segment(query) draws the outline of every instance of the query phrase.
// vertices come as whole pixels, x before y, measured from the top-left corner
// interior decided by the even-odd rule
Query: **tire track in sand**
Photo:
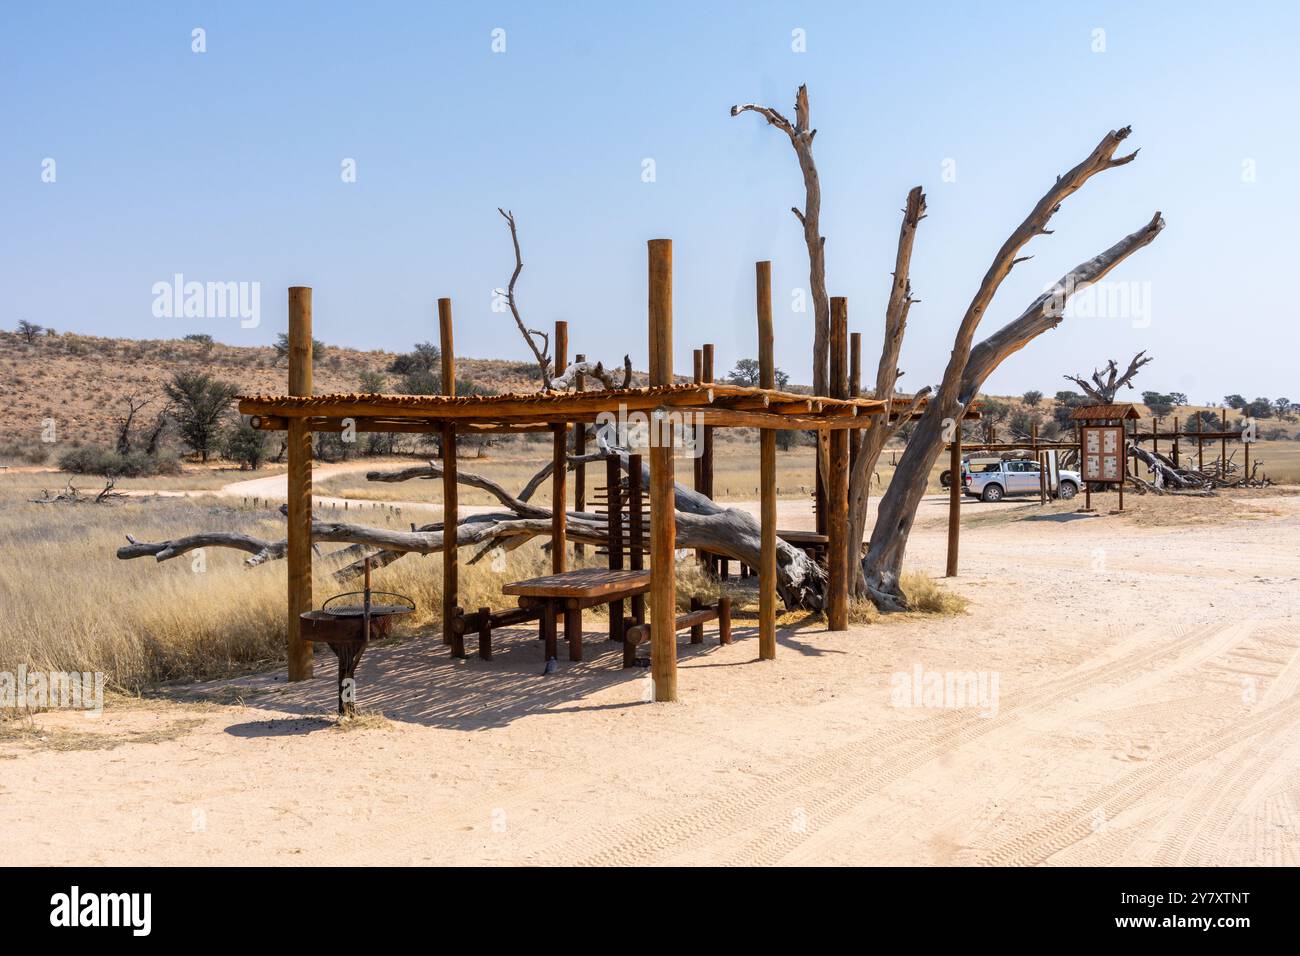
[[[572,859],[582,865],[615,865],[645,862],[706,838],[752,829],[755,816],[770,819],[773,806],[785,806],[790,793],[804,794],[828,781],[841,781],[834,792],[853,790],[864,795],[954,748],[1017,719],[1024,710],[1055,706],[1060,698],[1104,683],[1121,682],[1144,674],[1151,665],[1166,657],[1203,646],[1206,639],[1224,627],[1204,624],[1160,646],[1143,650],[1050,680],[1000,708],[998,716],[985,718],[949,711],[930,719],[897,726],[828,750],[787,770],[784,774],[725,794],[683,811],[673,810],[603,830],[583,830],[561,843],[529,855],[540,860]],[[1144,634],[1130,642],[1141,647]]]

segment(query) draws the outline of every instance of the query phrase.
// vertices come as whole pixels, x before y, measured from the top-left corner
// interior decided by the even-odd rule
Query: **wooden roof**
[[[613,390],[462,396],[342,393],[310,396],[266,395],[240,396],[239,412],[256,417],[256,428],[282,429],[289,418],[307,418],[310,426],[328,427],[329,421],[349,418],[367,420],[367,430],[383,430],[383,423],[402,424],[415,431],[453,420],[457,425],[523,427],[592,420],[604,413],[661,409],[700,414],[705,424],[795,429],[869,427],[871,415],[883,414],[885,402],[867,398],[840,399],[726,384],[696,384],[690,383]]]
[[[1069,417],[1071,421],[1110,420],[1135,420],[1140,418],[1140,414],[1134,404],[1128,403],[1106,404],[1080,406],[1072,410]]]
[[[889,416],[891,424],[896,422],[913,400],[914,395],[897,394],[893,396],[894,409]],[[972,402],[967,407],[962,416],[963,421],[977,421],[981,419],[978,402]],[[929,397],[921,399],[916,408],[908,418],[912,421],[920,421],[930,401]]]

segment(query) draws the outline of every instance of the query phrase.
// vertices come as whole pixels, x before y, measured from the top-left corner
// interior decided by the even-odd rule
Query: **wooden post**
[[[650,456],[651,534],[651,670],[655,700],[661,702],[675,701],[677,697],[675,618],[675,513],[673,448],[652,424]],[[672,242],[666,238],[648,241],[648,297],[650,385],[666,385],[672,383]],[[711,372],[712,348],[706,345],[706,372]]]
[[[702,493],[712,499],[714,495],[714,426],[704,426],[703,453],[701,459],[701,467],[704,486]],[[702,382],[707,383],[714,383],[714,345],[706,342],[702,348]],[[668,379],[664,384],[672,384],[671,369]]]
[[[1178,416],[1174,416],[1173,423],[1172,457],[1175,468],[1181,468],[1180,459],[1179,422]]]
[[[852,332],[850,336],[850,372],[849,391],[850,397],[857,398],[861,396],[861,332]],[[849,467],[851,476],[855,468],[859,455],[862,434],[860,430],[854,429],[850,434],[850,450]],[[849,548],[854,547],[852,541]]]
[[[762,429],[760,433],[760,536],[759,595],[759,656],[761,660],[774,660],[776,653],[775,609],[776,605],[776,432],[772,429]],[[756,265],[756,297],[760,386],[770,389],[775,387],[774,340],[771,293],[771,261],[758,261]]]
[[[702,494],[706,494],[704,474],[704,457],[703,450],[705,426],[700,426],[694,437],[697,446],[695,456],[692,460],[693,478],[693,489]],[[703,366],[703,349],[693,349],[693,383],[700,384],[704,383]],[[707,572],[712,570],[711,556],[704,549],[696,549],[696,559]]]
[[[620,483],[620,465],[618,456],[606,457],[607,556],[609,570],[622,570],[624,566],[624,538],[625,530],[622,523],[622,503]],[[609,640],[623,642],[625,635],[623,611],[624,605],[621,599],[609,603]]]
[[[629,454],[628,459],[627,527],[628,567],[632,570],[644,570],[644,550],[646,542],[643,517],[644,513],[643,482],[643,461],[641,455]],[[644,595],[638,594],[631,597],[631,616],[638,625],[645,623],[645,604]],[[613,459],[616,463],[617,475],[617,459]]]
[[[1220,441],[1221,445],[1220,480],[1226,480],[1226,437],[1221,437]],[[1221,432],[1227,432],[1227,411],[1226,407],[1221,410],[1222,423],[1221,421]]]
[[[442,566],[443,572],[442,595],[443,642],[452,648],[452,657],[464,657],[464,637],[453,628],[454,611],[458,606],[458,548],[444,546],[442,553]],[[455,426],[453,420],[444,420],[442,425],[443,473],[443,519],[444,535],[455,535],[458,522],[457,446]],[[455,396],[455,359],[451,299],[441,297],[437,303],[439,323],[443,395]],[[448,536],[447,543],[456,539]]]
[[[844,429],[833,429],[829,439],[829,474],[827,483],[828,583],[827,617],[829,630],[846,630],[849,574],[848,506],[848,432]],[[832,297],[831,302],[830,366],[830,390],[834,398],[848,398],[848,381],[847,300],[843,297]]]
[[[1197,465],[1198,471],[1204,471],[1204,450],[1202,434],[1204,430],[1202,414],[1197,412]]]
[[[703,428],[695,438],[699,446],[696,456],[693,460],[693,488],[703,494],[702,479],[702,458]],[[702,349],[693,349],[693,382],[700,385],[703,381]],[[698,556],[703,560],[703,552],[697,552]]]
[[[286,441],[288,464],[287,487],[287,663],[288,679],[292,681],[310,679],[313,675],[312,644],[302,638],[301,614],[312,609],[312,461],[311,434],[304,419],[292,416],[288,421]],[[290,287],[288,294],[289,347],[288,362],[288,389],[290,395],[312,396],[312,288]]]
[[[1126,482],[1127,454],[1121,454],[1119,460],[1120,475],[1118,495],[1118,511],[1122,513],[1124,509],[1124,486]],[[1124,430],[1124,422],[1122,418],[1118,422],[1122,435]]]
[[[574,474],[574,511],[581,512],[585,510],[585,463],[575,461]],[[575,423],[573,431],[573,452],[576,458],[586,454],[586,428],[584,423]],[[581,392],[585,383],[585,377],[579,373],[575,378],[574,391]],[[574,548],[575,556],[585,556],[585,545],[575,541]],[[586,356],[578,353],[575,357],[576,362],[585,362]]]
[[[961,469],[962,453],[962,423],[959,417],[955,424],[952,441],[950,443],[950,491],[947,548],[946,577],[955,577],[958,573],[961,498],[963,493]]]
[[[563,573],[567,568],[566,535],[567,481],[567,424],[554,424],[553,429],[552,522],[552,573]],[[555,322],[554,343],[554,375],[559,376],[567,365],[567,321],[559,320]]]
[[[1045,457],[1038,449],[1038,428],[1037,423],[1031,423],[1031,441],[1035,458],[1039,465],[1039,477],[1040,505],[1046,504],[1047,500],[1048,480],[1045,465]],[[960,480],[960,475],[957,475],[955,480]]]

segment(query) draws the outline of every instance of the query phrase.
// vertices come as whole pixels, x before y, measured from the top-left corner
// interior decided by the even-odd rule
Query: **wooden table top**
[[[814,531],[792,530],[781,530],[777,529],[777,537],[789,543],[818,544],[829,544],[828,536]]]
[[[651,570],[610,570],[599,568],[583,568],[565,572],[506,584],[502,586],[503,594],[534,597],[577,598],[596,597],[637,588],[649,588],[651,580]]]

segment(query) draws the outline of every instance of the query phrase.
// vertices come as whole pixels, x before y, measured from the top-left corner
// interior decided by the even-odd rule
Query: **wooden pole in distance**
[[[1221,437],[1220,441],[1221,445],[1220,462],[1220,479],[1226,481],[1226,438]],[[1222,418],[1221,430],[1226,432],[1228,419],[1226,407],[1221,410],[1221,420]]]
[[[705,486],[703,492],[709,498],[714,498],[714,426],[704,426],[704,442],[702,460],[702,475]],[[704,383],[713,383],[715,371],[714,364],[714,345],[706,342],[702,348],[702,379]],[[668,379],[664,384],[672,384],[671,370]]]
[[[651,670],[655,700],[661,702],[675,701],[677,697],[675,578],[675,510],[673,449],[652,423],[650,450],[651,540]],[[650,385],[666,385],[672,383],[672,242],[666,238],[648,241],[648,297]],[[711,347],[705,346],[711,360]]]
[[[850,374],[849,389],[850,397],[856,398],[861,396],[861,332],[852,332],[850,336]],[[851,476],[859,456],[862,435],[860,431],[855,429],[850,434],[850,450],[849,467]],[[854,543],[850,543],[851,549]]]
[[[776,655],[776,633],[775,624],[776,602],[776,434],[774,429],[761,429],[760,434],[760,536],[759,597],[759,657],[763,660],[774,660]],[[771,261],[758,261],[756,265],[756,297],[760,388],[775,389],[774,340],[771,293]]]
[[[960,416],[954,424],[953,437],[950,443],[950,475],[946,573],[946,577],[956,577],[958,573],[961,499],[963,493],[961,467],[962,457],[962,422]]]
[[[1198,412],[1196,416],[1197,426],[1197,463],[1198,470],[1204,471],[1203,439],[1201,436],[1204,430],[1203,419],[1203,414]]]
[[[829,470],[827,496],[828,559],[828,630],[847,630],[849,553],[847,523],[848,497],[848,430],[834,429],[829,438]],[[830,368],[830,391],[833,398],[848,398],[848,365],[847,300],[843,297],[832,297],[831,302]]]
[[[287,577],[288,581],[287,662],[288,679],[292,681],[310,679],[313,675],[312,644],[302,638],[301,614],[312,609],[312,458],[311,435],[303,418],[290,418],[287,427]],[[288,289],[289,350],[288,359],[288,389],[291,396],[312,396],[312,288],[297,286]]]
[[[443,643],[452,646],[452,656],[464,657],[464,639],[462,634],[456,634],[452,626],[458,604],[458,547],[444,547],[442,554],[443,583],[442,588]],[[449,420],[442,424],[443,474],[443,525],[445,534],[453,534],[458,525],[457,443],[455,424]],[[437,305],[439,322],[443,395],[455,396],[455,357],[451,298],[439,298]]]
[[[697,492],[704,493],[702,473],[703,459],[703,438],[704,426],[700,426],[700,434],[694,436],[698,445],[696,456],[693,460],[693,487]],[[698,384],[703,383],[703,354],[702,349],[693,349],[693,383]],[[704,552],[696,552],[702,562],[704,558]]]
[[[585,510],[585,463],[576,462],[574,468],[574,511],[581,512]],[[575,423],[573,434],[573,452],[576,458],[586,454],[586,428],[584,423]],[[579,373],[575,378],[575,392],[582,392],[586,377]],[[585,545],[576,541],[573,547],[575,556],[585,556]],[[579,363],[585,362],[586,358],[584,354],[576,354],[575,361]]]
[[[552,507],[552,573],[563,573],[567,568],[566,536],[567,504],[567,424],[555,424],[553,444]],[[554,360],[555,376],[561,374],[567,365],[568,333],[566,320],[556,320],[554,335]]]
[[[695,455],[692,460],[693,489],[702,494],[708,495],[704,470],[704,445],[707,426],[700,425],[697,429],[694,439],[696,443]],[[698,348],[693,350],[693,382],[698,385],[704,382],[703,350]],[[713,573],[713,557],[704,549],[697,549],[695,553],[697,561],[706,572]]]

